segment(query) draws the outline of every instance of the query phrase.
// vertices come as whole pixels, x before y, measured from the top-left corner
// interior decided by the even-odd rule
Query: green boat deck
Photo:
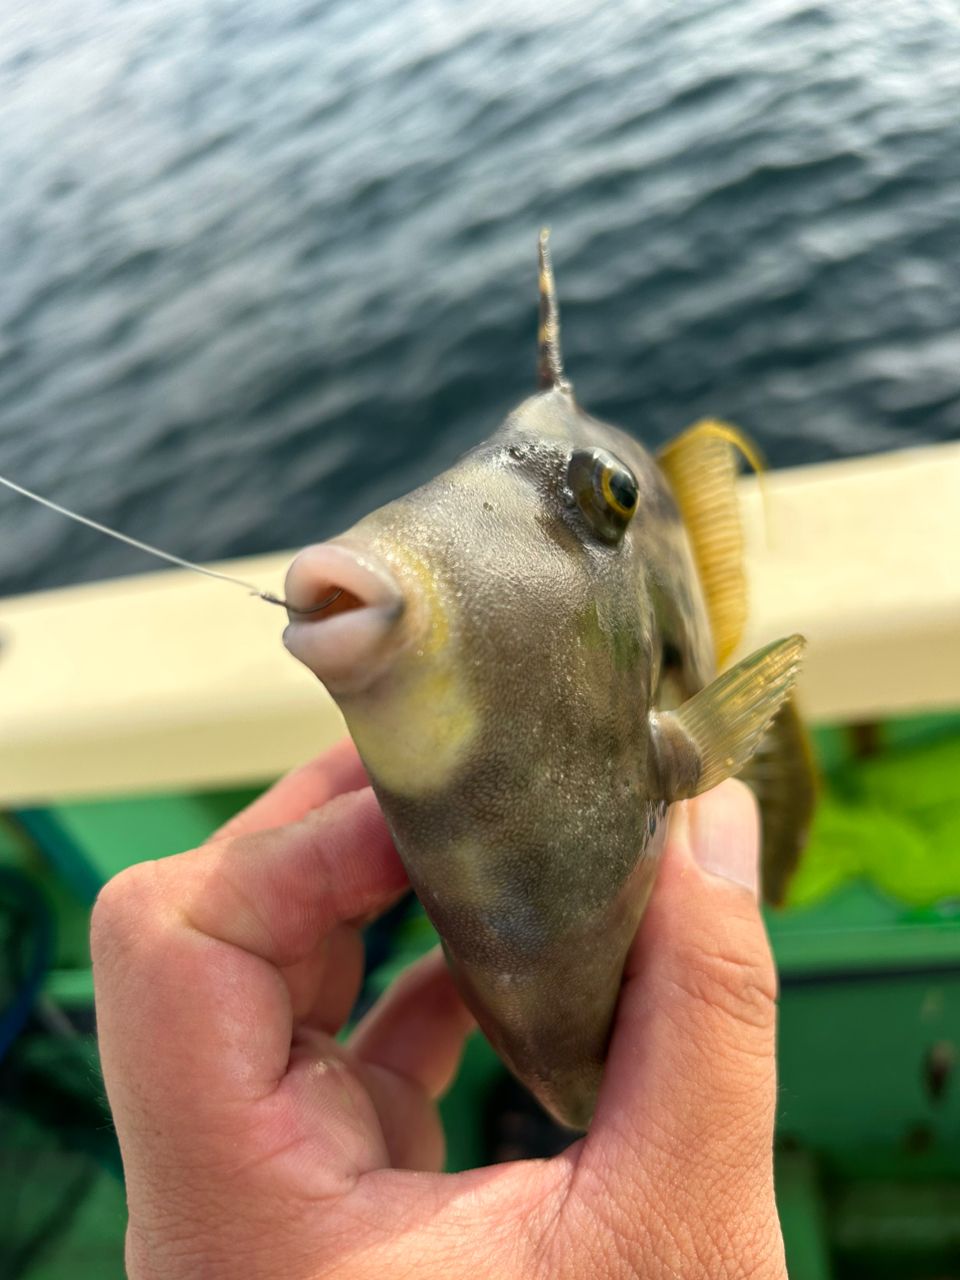
[[[767,914],[781,979],[778,1193],[793,1277],[944,1276],[960,1257],[960,1078],[960,846],[960,716],[894,721],[867,735],[844,729],[822,730],[815,735],[824,775],[823,795],[808,854],[786,910]],[[0,826],[0,865],[26,876],[39,891],[53,926],[39,1003],[40,1018],[10,1053],[30,1085],[32,1104],[3,1126],[0,1181],[9,1183],[13,1166],[26,1168],[31,1195],[71,1187],[71,1218],[46,1234],[24,1276],[121,1276],[123,1204],[119,1167],[97,1079],[90,1016],[92,989],[87,942],[88,911],[101,883],[130,863],[193,847],[256,793],[248,788],[73,802],[8,812]],[[481,1037],[473,1037],[457,1083],[443,1104],[452,1170],[488,1159],[487,1101],[504,1072]],[[367,978],[374,993],[435,940],[419,909],[399,921],[388,940],[389,954]],[[64,1044],[55,1033],[65,1013],[89,1030]],[[63,1127],[63,1096],[81,1100],[72,1129]]]

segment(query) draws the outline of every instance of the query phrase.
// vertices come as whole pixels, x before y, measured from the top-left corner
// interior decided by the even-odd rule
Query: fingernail
[[[745,787],[724,785],[689,803],[687,807],[688,838],[693,858],[704,871],[745,887],[757,896],[759,886],[759,854],[758,823],[755,803]]]

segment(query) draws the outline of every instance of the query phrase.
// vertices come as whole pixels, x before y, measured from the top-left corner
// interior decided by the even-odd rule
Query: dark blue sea
[[[582,403],[656,445],[704,413],[740,423],[778,467],[960,436],[960,12],[951,0],[671,0],[667,3],[445,3],[433,0],[6,0],[0,14],[0,470],[64,503],[193,559],[284,548],[330,534],[436,471],[485,435],[534,384],[536,229],[552,225],[568,368]],[[152,563],[0,490],[0,591],[16,591],[144,570]]]

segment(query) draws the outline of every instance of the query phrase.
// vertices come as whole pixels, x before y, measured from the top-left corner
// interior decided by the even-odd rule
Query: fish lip
[[[366,550],[332,541],[311,546],[300,552],[291,563],[285,582],[285,597],[290,607],[288,615],[292,624],[306,620],[312,610],[328,596],[333,588],[345,590],[356,596],[365,608],[403,610],[403,595],[392,572],[382,560]]]
[[[367,549],[331,542],[308,547],[296,556],[287,573],[285,588],[289,622],[282,639],[290,652],[312,670],[333,694],[361,692],[387,670],[403,643],[399,625],[407,604],[392,572],[382,560]],[[345,611],[309,613],[335,592],[348,593],[359,602]],[[329,601],[333,610],[340,594]]]

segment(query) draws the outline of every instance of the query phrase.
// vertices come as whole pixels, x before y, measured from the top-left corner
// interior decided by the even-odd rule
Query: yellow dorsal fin
[[[690,538],[710,618],[718,666],[721,670],[740,642],[747,616],[747,600],[742,531],[736,489],[738,452],[757,473],[765,469],[757,449],[741,432],[726,423],[707,419],[694,424],[662,449],[657,458],[674,494]]]

